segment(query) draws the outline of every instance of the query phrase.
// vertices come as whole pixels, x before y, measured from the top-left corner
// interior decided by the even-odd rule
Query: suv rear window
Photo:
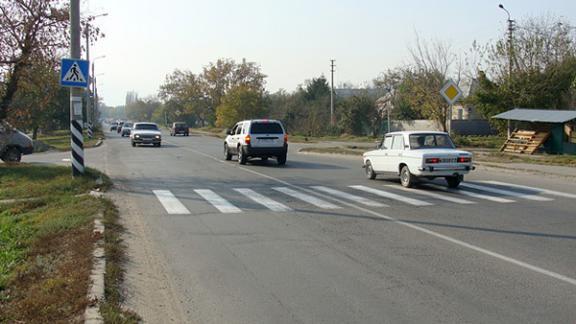
[[[259,122],[257,123],[252,123],[251,126],[250,133],[255,134],[282,134],[283,132],[282,126],[279,123],[275,122],[267,123]]]

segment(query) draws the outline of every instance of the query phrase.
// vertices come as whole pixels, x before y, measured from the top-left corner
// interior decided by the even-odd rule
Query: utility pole
[[[334,106],[334,78],[335,66],[334,64],[335,60],[331,58],[331,66],[330,64],[331,70],[331,83],[330,102],[330,122],[331,126],[335,126]]]
[[[74,177],[80,176],[84,174],[84,156],[83,141],[82,124],[83,120],[82,101],[83,89],[76,87],[72,87],[70,90],[70,109],[71,131],[71,149],[72,172]],[[70,55],[72,59],[81,59],[81,48],[80,44],[81,40],[80,19],[80,7],[79,0],[70,0],[70,37],[71,35]]]

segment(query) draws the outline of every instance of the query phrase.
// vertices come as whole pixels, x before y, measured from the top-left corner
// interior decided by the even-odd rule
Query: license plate
[[[440,162],[445,163],[455,163],[457,162],[457,158],[444,158],[440,160],[442,161]]]

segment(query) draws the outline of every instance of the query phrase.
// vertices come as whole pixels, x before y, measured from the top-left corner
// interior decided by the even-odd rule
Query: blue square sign
[[[65,58],[61,60],[61,72],[60,85],[67,87],[78,87],[83,88],[88,87],[89,73],[89,61],[85,60],[77,59],[67,59]]]

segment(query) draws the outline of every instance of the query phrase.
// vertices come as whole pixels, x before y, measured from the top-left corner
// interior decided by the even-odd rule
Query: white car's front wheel
[[[373,180],[376,178],[376,174],[373,169],[370,161],[367,161],[365,165],[365,174],[368,180]]]

